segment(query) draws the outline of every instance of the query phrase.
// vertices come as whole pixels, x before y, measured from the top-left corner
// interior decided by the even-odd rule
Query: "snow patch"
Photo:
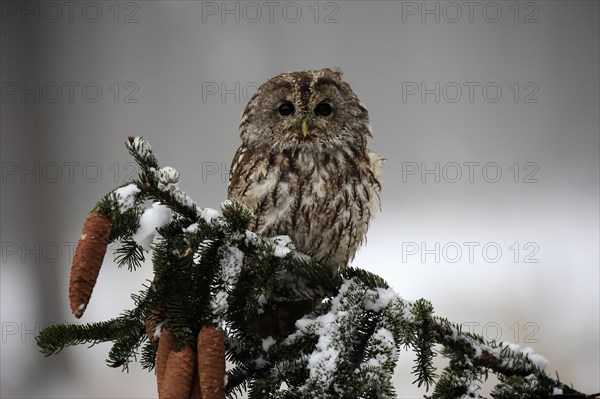
[[[398,296],[393,289],[376,288],[376,290],[369,290],[366,295],[364,301],[364,308],[378,313],[383,309],[387,307],[390,302],[398,297]]]
[[[155,329],[154,334],[154,338],[156,339],[160,338],[162,331],[162,326],[163,328],[164,321],[159,323],[158,323]]]
[[[276,340],[270,336],[262,340],[262,347],[265,352],[268,352],[271,346],[276,343]]]
[[[315,351],[312,352],[308,360],[309,374],[311,379],[316,379],[321,381],[325,385],[329,385],[337,368],[336,364],[339,354],[339,350],[331,347],[332,341],[332,337],[329,335],[321,335],[317,343]]]
[[[257,246],[260,242],[261,241],[258,235],[252,231],[246,230],[245,233],[245,237],[247,244],[251,244],[252,245]]]
[[[210,245],[215,241],[211,239],[204,239],[199,245],[196,251],[194,252],[193,257],[193,261],[195,265],[199,265],[201,261],[202,257],[202,254],[206,247]]]
[[[263,314],[264,312],[264,304],[265,306],[268,302],[267,298],[264,294],[260,294],[257,298],[256,302],[257,304],[257,310],[258,314]]]
[[[533,348],[530,347],[522,348],[517,344],[508,342],[502,342],[499,348],[503,349],[508,350],[512,355],[517,356],[521,355],[528,359],[538,368],[542,370],[548,367],[549,363],[544,357],[538,354],[535,354]],[[505,366],[511,367],[514,360],[512,359],[505,359],[503,362]]]
[[[344,320],[339,320],[349,314],[341,309],[342,304],[340,300],[348,290],[353,283],[352,279],[346,281],[341,285],[338,296],[332,299],[331,304],[331,308],[329,312],[314,319],[302,318],[295,323],[299,331],[293,334],[304,332],[308,330],[314,330],[319,339],[314,350],[310,355],[308,359],[308,363],[309,379],[321,386],[330,386],[337,368],[337,363],[340,351],[337,347],[338,343],[339,326],[344,324]]]
[[[382,327],[377,330],[373,335],[373,339],[380,341],[383,346],[395,348],[395,341],[392,333],[388,330]]]
[[[197,231],[199,227],[198,223],[193,223],[187,227],[182,229],[184,232],[193,233],[197,232]]]
[[[228,308],[228,293],[222,290],[217,292],[211,300],[211,305],[213,312],[217,315],[223,315],[227,312]]]
[[[197,210],[198,209],[196,203],[184,192],[178,188],[171,193],[177,202],[180,203],[189,208],[193,208]],[[199,213],[198,210],[197,213]]]
[[[150,170],[157,181],[157,186],[159,190],[166,192],[173,197],[175,201],[186,207],[191,208],[198,209],[196,203],[184,192],[178,187],[180,176],[178,171],[174,168],[168,166],[157,170],[151,166]]]
[[[134,138],[132,146],[135,151],[144,159],[146,159],[151,150],[151,147],[149,143],[140,136]]]
[[[141,190],[137,186],[137,185],[132,183],[126,186],[116,189],[113,194],[114,195],[114,199],[117,204],[118,209],[120,213],[126,212],[128,210],[132,208],[135,203],[136,196]]]
[[[215,221],[220,217],[220,213],[216,210],[211,208],[204,208],[200,213],[200,217],[204,219],[204,220],[207,224],[211,224]]]
[[[222,279],[226,285],[232,285],[236,283],[242,268],[243,262],[244,253],[238,248],[234,246],[227,246],[221,249],[222,253],[220,264],[221,265]]]
[[[472,382],[469,382],[469,384],[467,388],[467,392],[465,394],[461,395],[459,399],[469,399],[476,398],[480,397],[479,392],[479,386]]]
[[[274,244],[274,257],[284,257],[288,254],[294,250],[294,246],[290,237],[286,235],[279,235],[281,236],[276,236],[268,238],[268,241]]]
[[[226,200],[221,203],[222,208],[223,207],[228,207],[233,206],[234,201],[229,199]]]
[[[366,362],[366,366],[378,369],[383,368],[389,361],[397,356],[397,352],[393,335],[390,331],[382,327],[374,333],[370,339],[370,343],[374,345],[370,350],[376,354]],[[378,374],[373,374],[372,378],[378,379]]]
[[[152,204],[152,208],[145,210],[140,219],[140,225],[137,231],[133,234],[132,238],[136,243],[147,251],[151,250],[151,245],[158,228],[160,228],[171,222],[172,218],[172,211],[165,205],[158,202]]]
[[[178,190],[178,185],[180,176],[178,171],[174,168],[167,166],[156,171],[156,175],[158,182],[158,189],[162,191],[172,192]]]

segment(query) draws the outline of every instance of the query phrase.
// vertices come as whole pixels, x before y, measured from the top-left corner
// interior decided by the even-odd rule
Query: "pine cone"
[[[109,217],[98,212],[93,211],[89,213],[84,224],[82,233],[75,251],[70,277],[69,294],[71,310],[75,317],[80,318],[83,314],[88,304],[100,270],[109,242],[111,230],[111,222]]]
[[[225,360],[224,339],[223,332],[212,326],[204,326],[201,330],[198,336],[197,345],[200,395],[202,399],[225,399]]]
[[[164,375],[167,367],[167,363],[169,355],[173,349],[173,341],[171,336],[169,332],[166,328],[163,328],[160,336],[158,344],[158,348],[156,358],[156,366],[157,388],[160,395],[163,384]]]
[[[189,398],[192,390],[192,385],[194,377],[196,358],[196,353],[194,349],[191,345],[186,345],[179,352],[172,350],[169,354],[159,393],[159,399],[182,399]]]
[[[156,338],[155,337],[156,331],[159,324],[165,319],[164,310],[164,306],[160,306],[152,310],[151,315],[147,319],[145,323],[146,333],[150,342],[154,342]]]

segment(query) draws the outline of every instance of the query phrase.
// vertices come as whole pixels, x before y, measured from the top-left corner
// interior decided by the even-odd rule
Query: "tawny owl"
[[[339,71],[326,68],[322,69],[279,74],[260,86],[245,108],[240,125],[240,135],[242,142],[233,159],[227,197],[243,202],[256,215],[250,228],[263,237],[289,235],[297,249],[309,255],[316,261],[337,270],[345,268],[364,239],[371,218],[379,206],[380,199],[382,158],[367,148],[367,140],[371,135],[368,113]],[[282,324],[293,324],[297,318],[310,309],[310,304],[277,316],[290,319]],[[265,327],[263,335],[281,335],[289,332],[289,325],[278,328]]]

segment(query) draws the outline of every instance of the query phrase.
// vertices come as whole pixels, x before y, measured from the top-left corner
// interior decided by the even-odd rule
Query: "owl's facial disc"
[[[367,112],[347,83],[342,80],[339,72],[325,68],[321,70],[292,72],[281,74],[269,80],[260,87],[247,106],[240,125],[240,134],[246,145],[281,150],[286,148],[299,147],[310,149],[322,148],[323,145],[336,146],[350,143],[361,146],[366,144],[365,136],[370,136]]]

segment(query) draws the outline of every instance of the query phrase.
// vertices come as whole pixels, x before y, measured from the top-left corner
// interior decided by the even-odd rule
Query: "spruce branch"
[[[165,204],[175,212],[190,220],[194,220],[198,218],[198,211],[196,203],[183,191],[178,187],[180,175],[174,168],[168,167],[160,168],[156,157],[149,143],[141,137],[129,137],[127,144],[128,150],[140,167],[141,172],[139,177],[138,188],[144,193],[145,197]]]
[[[127,266],[130,271],[134,271],[141,266],[145,259],[144,250],[129,236],[128,239],[121,241],[121,245],[115,250],[115,261],[119,267]]]
[[[122,367],[124,371],[128,371],[129,362],[137,360],[137,350],[146,339],[143,321],[128,317],[122,317],[120,322],[122,322],[117,335],[111,340],[115,342],[108,355],[107,363],[111,367]]]
[[[547,398],[558,392],[575,395],[580,392],[545,374],[546,359],[514,344],[488,342],[478,335],[463,332],[459,325],[434,315],[433,304],[423,299],[412,302],[400,298],[381,277],[360,268],[348,268],[337,273],[297,251],[288,237],[261,237],[248,230],[253,215],[242,203],[226,200],[219,210],[201,209],[179,187],[180,175],[174,168],[160,166],[148,142],[139,137],[128,139],[127,148],[140,167],[140,176],[103,196],[90,214],[96,222],[85,221],[84,234],[100,238],[83,243],[72,271],[79,277],[72,279],[70,290],[79,294],[70,299],[75,315],[81,315],[91,295],[108,242],[121,241],[115,252],[117,264],[134,271],[143,263],[147,252],[151,251],[154,279],[132,296],[135,307],[112,320],[84,325],[56,325],[45,328],[36,339],[43,355],[56,354],[67,346],[113,342],[107,362],[110,366],[126,368],[140,353],[142,366],[150,370],[155,368],[160,399],[197,397],[204,389],[216,394],[213,398],[236,397],[247,388],[250,398],[326,399],[351,398],[395,398],[392,378],[399,352],[411,348],[417,355],[412,372],[418,386],[433,387],[432,398],[479,397],[479,385],[491,371],[500,381],[492,392],[492,398]],[[275,311],[280,306],[301,301],[315,301],[320,305],[295,323],[295,332],[285,337],[260,337],[255,328],[264,314]],[[437,354],[451,361],[438,375],[432,363]],[[223,378],[225,357],[232,364],[225,382]],[[81,274],[92,273],[90,278],[82,279]],[[147,201],[154,202],[151,208],[144,207]]]
[[[120,319],[112,319],[112,320],[94,323],[84,324],[63,324],[51,325],[43,329],[36,338],[37,345],[39,346],[41,351],[46,357],[61,352],[65,347],[83,344],[89,344],[92,346],[96,344],[115,340],[123,329],[123,321]]]
[[[433,360],[436,355],[432,347],[436,344],[433,335],[433,318],[432,320],[433,307],[430,302],[421,299],[415,302],[411,309],[412,316],[414,321],[408,339],[417,356],[417,361],[413,368],[413,373],[418,377],[414,382],[418,383],[418,386],[425,385],[427,391],[429,387],[434,383],[435,373],[435,368],[433,364]]]

